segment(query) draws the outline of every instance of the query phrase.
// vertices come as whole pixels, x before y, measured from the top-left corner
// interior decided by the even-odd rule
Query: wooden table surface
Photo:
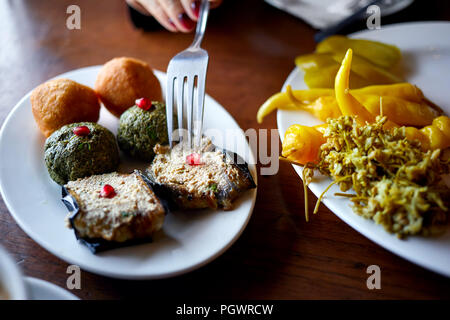
[[[152,297],[264,299],[389,299],[450,298],[450,280],[409,263],[370,241],[340,220],[324,206],[309,223],[305,222],[301,181],[289,164],[281,163],[278,174],[270,176],[259,176],[258,195],[252,218],[239,240],[223,255],[208,265],[188,274],[170,279],[149,281],[128,281],[111,279],[82,271],[82,289],[72,292],[83,299],[100,299],[142,297]],[[120,0],[59,0],[43,1],[21,0],[0,0],[0,124],[20,98],[40,83],[63,72],[82,67],[101,64],[116,56],[131,56],[146,60],[156,69],[165,70],[171,57],[189,45],[193,35],[173,34],[162,30],[148,33],[135,29],[129,19],[125,2]],[[237,1],[225,0],[225,4],[211,14],[203,46],[211,57],[206,91],[229,111],[243,129],[276,128],[275,116],[271,116],[261,125],[256,124],[255,113],[263,101],[278,90],[294,66],[293,61],[296,55],[312,51],[315,45],[313,39],[314,30],[305,23],[258,0]],[[62,287],[66,286],[68,264],[41,248],[20,229],[9,213],[4,203],[0,199],[0,244],[8,250],[27,276],[44,279]],[[448,5],[429,0],[427,10],[416,9],[384,20],[390,22],[412,18],[414,13],[420,13],[420,17],[448,20],[450,13]],[[71,4],[78,4],[81,8],[82,19],[81,30],[67,30],[66,25],[66,7]],[[368,291],[366,267],[374,264],[380,266],[382,289]],[[316,198],[310,193],[308,201],[315,202]]]

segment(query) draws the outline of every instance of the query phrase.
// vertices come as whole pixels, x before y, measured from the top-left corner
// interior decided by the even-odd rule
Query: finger
[[[178,29],[183,32],[188,32],[192,31],[195,26],[195,22],[189,18],[189,17],[185,12],[180,0],[158,0],[159,4],[164,10],[167,15],[173,22]]]
[[[158,22],[168,30],[174,32],[180,31],[179,30],[166,13],[157,0],[139,0],[139,2]]]
[[[139,3],[135,0],[126,0],[127,4],[137,11],[144,15],[150,16],[151,14]]]
[[[199,17],[201,2],[200,0],[181,0],[182,5],[185,11],[188,15],[193,21],[197,21]],[[222,2],[222,0],[210,0],[210,8],[214,9],[215,8],[219,6]]]
[[[190,18],[194,21],[198,21],[200,7],[201,1],[199,0],[181,0],[181,3],[185,11],[189,17]]]

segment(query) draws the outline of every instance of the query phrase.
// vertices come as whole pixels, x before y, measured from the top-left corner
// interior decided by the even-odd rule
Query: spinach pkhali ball
[[[56,182],[61,185],[79,178],[115,171],[119,164],[119,153],[114,135],[107,129],[100,125],[90,122],[80,122],[66,125],[51,134],[46,140],[44,158],[50,177]]]
[[[156,144],[167,144],[168,140],[165,103],[148,101],[144,98],[136,101],[137,105],[130,108],[121,115],[119,125],[117,137],[118,144],[120,149],[133,157],[148,161],[151,161],[155,155],[153,149]]]

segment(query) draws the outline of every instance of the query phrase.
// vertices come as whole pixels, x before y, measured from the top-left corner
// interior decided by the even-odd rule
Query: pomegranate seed
[[[140,108],[147,111],[151,109],[153,106],[151,100],[147,98],[140,98],[135,101],[136,105]]]
[[[73,129],[73,133],[78,136],[86,136],[90,134],[90,129],[86,126],[78,126]]]
[[[201,155],[197,153],[192,153],[186,157],[186,163],[190,165],[200,165],[202,164],[201,159]]]
[[[100,197],[107,198],[113,198],[116,194],[114,189],[111,185],[107,184],[105,184],[102,189],[100,193]]]

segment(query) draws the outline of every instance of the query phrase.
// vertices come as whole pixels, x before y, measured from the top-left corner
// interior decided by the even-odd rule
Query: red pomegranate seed
[[[73,133],[78,136],[86,136],[90,134],[90,129],[86,126],[78,126],[73,129]]]
[[[151,100],[147,98],[140,98],[135,101],[136,105],[140,108],[147,111],[151,109],[153,105],[152,104]]]
[[[186,163],[190,165],[200,165],[202,164],[201,159],[201,155],[197,153],[192,153],[186,157]]]
[[[100,193],[100,197],[107,198],[113,198],[116,194],[114,189],[111,185],[107,184],[105,184],[102,189]]]

